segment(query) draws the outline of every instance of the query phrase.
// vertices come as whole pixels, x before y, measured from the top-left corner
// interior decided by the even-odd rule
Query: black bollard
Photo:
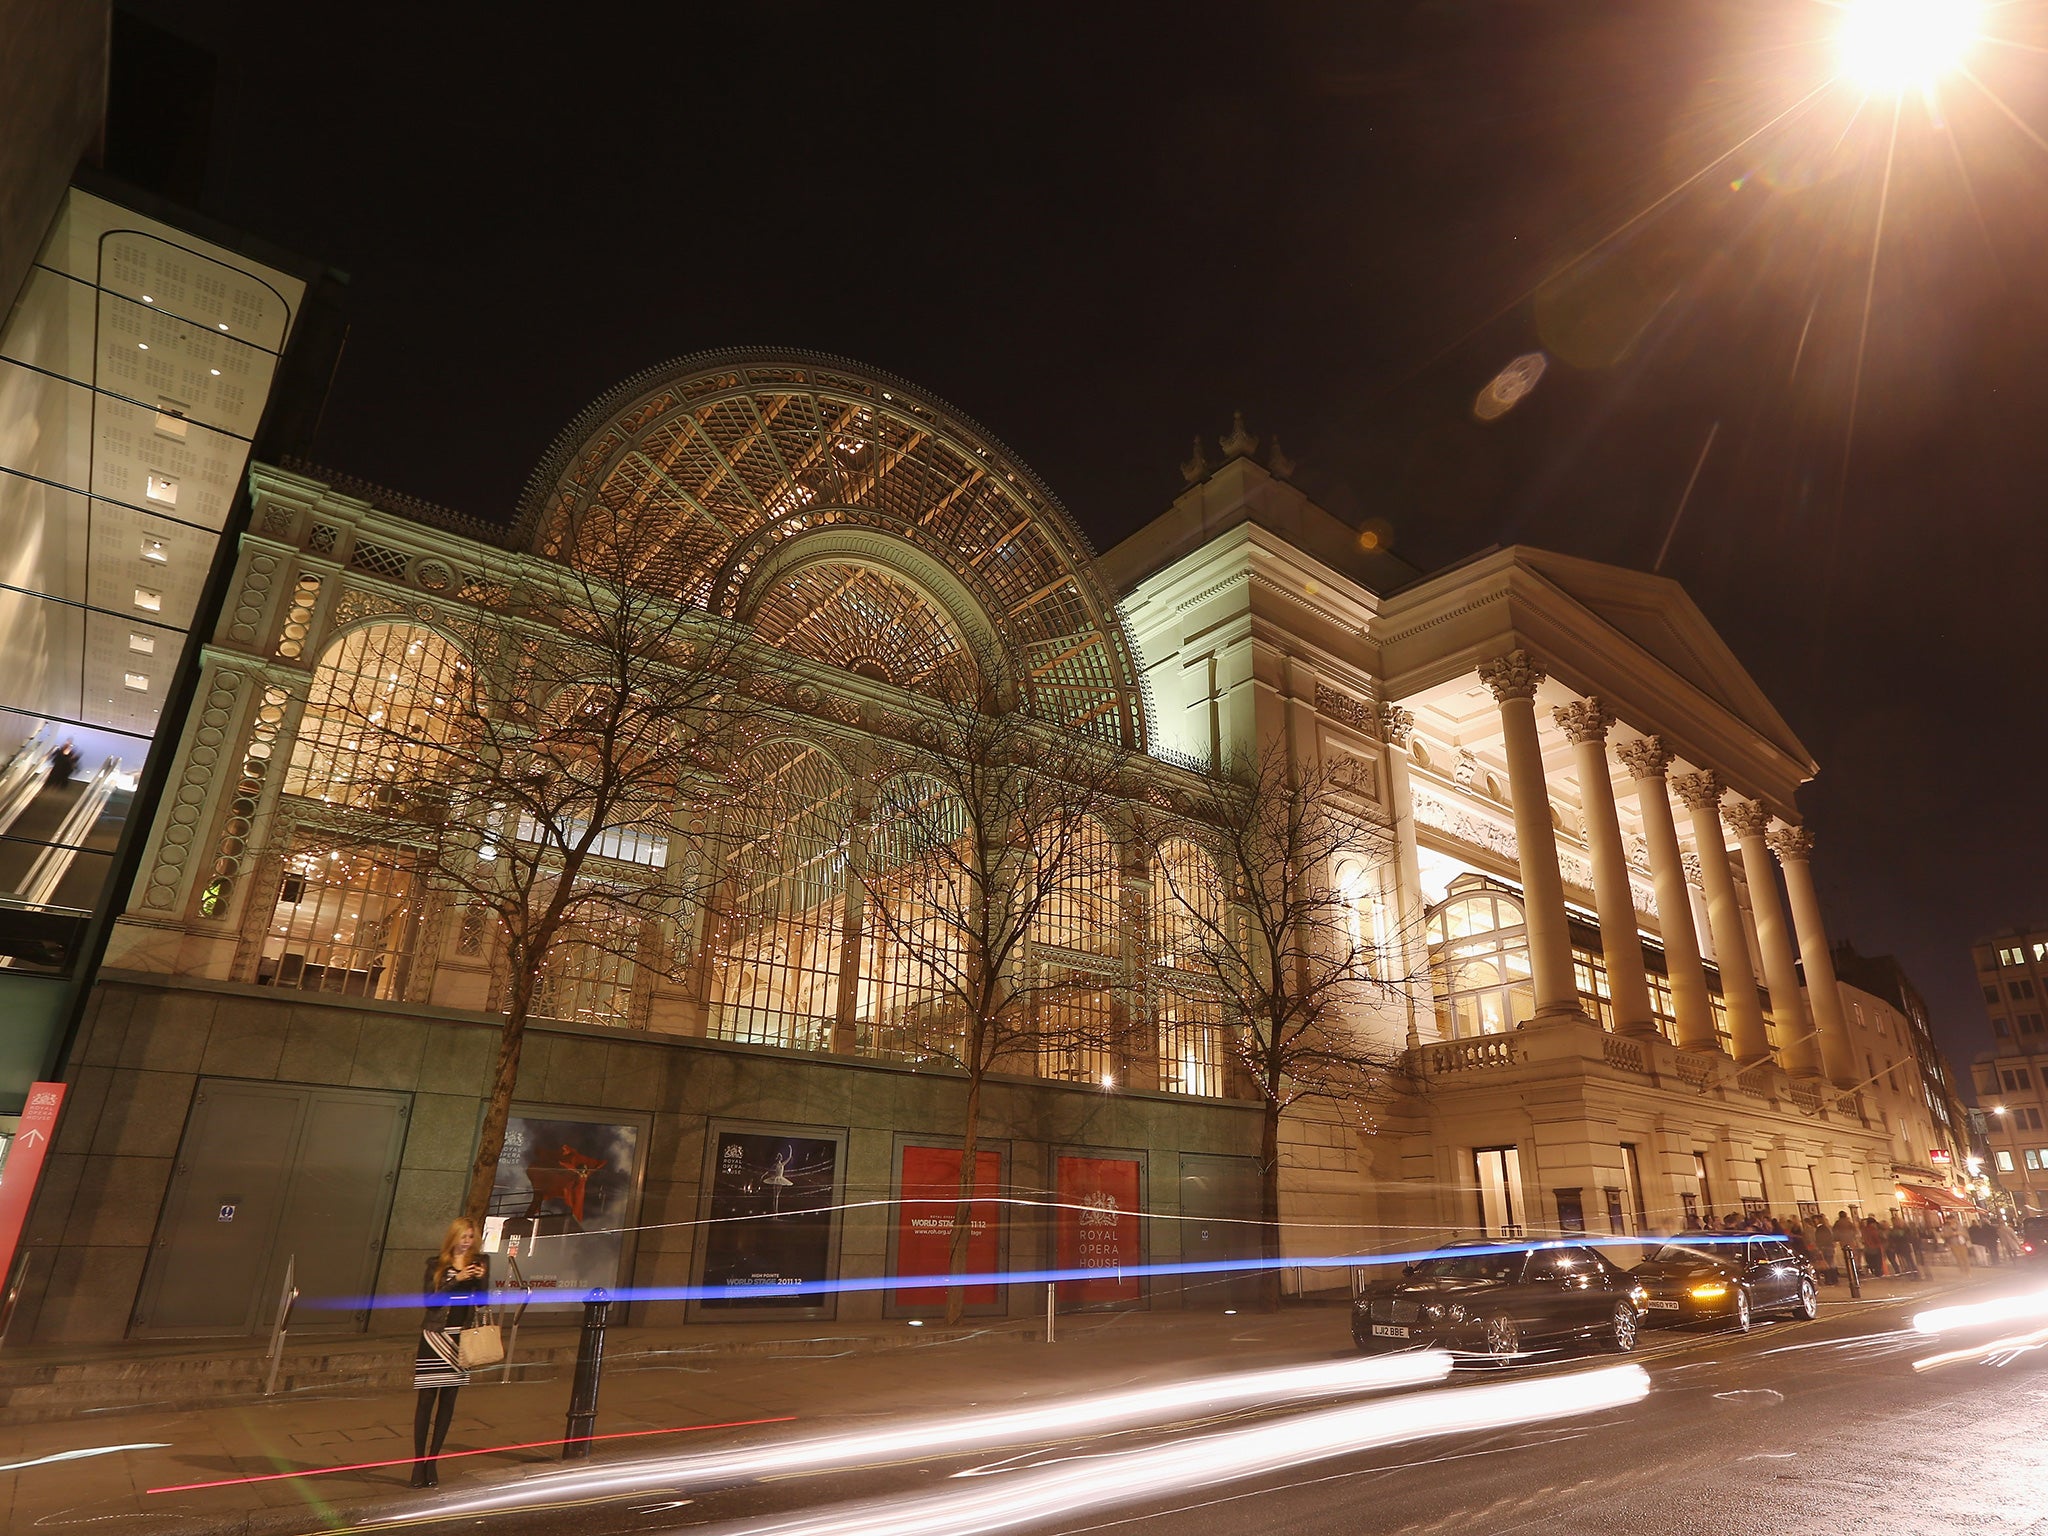
[[[603,1362],[604,1338],[610,1304],[606,1290],[600,1288],[591,1290],[585,1301],[585,1314],[576,1363],[563,1445],[563,1459],[583,1459],[590,1455]]]
[[[1859,1300],[1862,1295],[1857,1257],[1853,1248],[1844,1248],[1845,1265],[1851,1297]]]

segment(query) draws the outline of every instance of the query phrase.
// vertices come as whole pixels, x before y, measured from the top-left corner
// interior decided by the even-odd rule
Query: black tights
[[[459,1387],[457,1386],[418,1389],[414,1428],[415,1461],[431,1456],[436,1458],[440,1456],[452,1419]],[[432,1429],[431,1448],[429,1452],[429,1432],[430,1420]]]

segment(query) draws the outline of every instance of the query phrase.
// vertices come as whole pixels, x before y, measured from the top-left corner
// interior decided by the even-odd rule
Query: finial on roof
[[[1191,486],[1201,481],[1207,475],[1210,467],[1206,459],[1201,434],[1196,434],[1193,440],[1192,457],[1180,466],[1185,482]]]
[[[1256,450],[1259,439],[1246,430],[1243,413],[1238,411],[1233,413],[1233,427],[1231,432],[1220,440],[1219,445],[1226,459],[1251,456]]]
[[[1290,478],[1296,467],[1295,462],[1285,455],[1281,448],[1276,433],[1268,440],[1268,468],[1277,479],[1286,480]]]

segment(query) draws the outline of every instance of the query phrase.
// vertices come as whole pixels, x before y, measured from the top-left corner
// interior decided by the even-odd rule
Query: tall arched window
[[[1216,926],[1223,917],[1222,887],[1215,860],[1197,844],[1183,837],[1165,841],[1152,861],[1149,948],[1153,1008],[1157,1030],[1161,1088],[1166,1091],[1220,1097],[1226,1090],[1228,1051],[1223,992],[1217,967],[1211,961],[1216,955]]]
[[[960,1008],[967,983],[965,936],[973,917],[962,841],[967,834],[966,810],[956,795],[929,778],[905,775],[888,781],[877,796],[873,825],[864,852],[867,874],[860,987],[855,1012],[864,1051],[906,1061],[959,1061],[965,1041]]]
[[[1430,912],[1427,929],[1440,1028],[1445,1037],[1464,1037],[1503,1032],[1535,1016],[1534,991],[1523,910],[1516,895],[1472,873],[1454,879],[1445,900]]]
[[[1059,858],[1057,877],[1028,927],[1029,959],[1038,993],[1039,1073],[1048,1078],[1104,1084],[1113,1083],[1116,1063],[1112,1005],[1121,947],[1118,855],[1106,825],[1088,816],[1066,830],[1067,846],[1043,856]]]
[[[763,745],[736,765],[736,791],[724,838],[725,879],[708,919],[710,1033],[717,1039],[815,1050],[828,1048],[836,1015],[847,880],[848,787],[844,774],[819,748],[790,740]]]
[[[461,709],[470,663],[450,640],[433,630],[412,624],[378,623],[351,629],[328,646],[311,680],[284,787],[286,793],[334,804],[373,810],[391,805],[393,797],[452,766],[451,750],[459,746]]]

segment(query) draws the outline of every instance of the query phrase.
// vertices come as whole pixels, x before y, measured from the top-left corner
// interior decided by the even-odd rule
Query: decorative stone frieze
[[[1391,746],[1402,749],[1408,748],[1412,743],[1415,717],[1411,711],[1391,703],[1382,703],[1379,710],[1379,718],[1382,737]]]
[[[223,747],[227,743],[237,711],[236,705],[249,680],[248,674],[235,668],[212,671],[205,680],[176,785],[166,799],[156,851],[144,887],[142,905],[146,910],[169,913],[179,910],[182,893],[192,876],[198,830],[214,791]]]

